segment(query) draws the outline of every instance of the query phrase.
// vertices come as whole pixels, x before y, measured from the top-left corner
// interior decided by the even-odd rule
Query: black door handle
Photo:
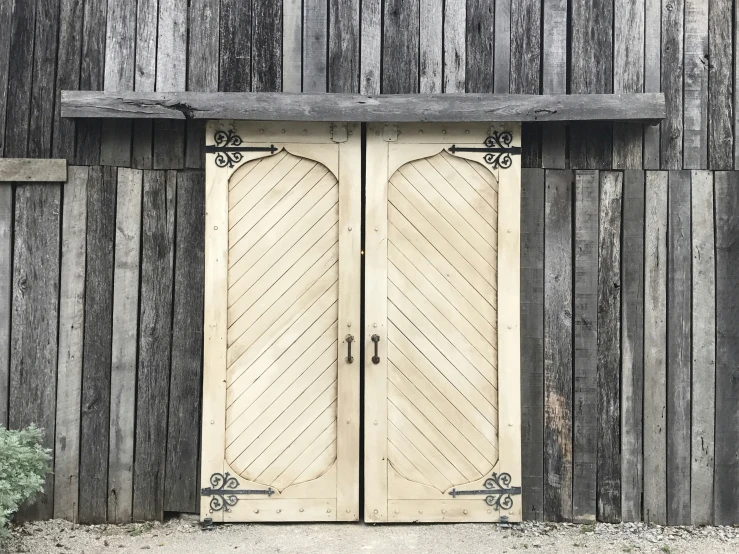
[[[345,339],[348,347],[348,354],[346,358],[345,359],[347,363],[353,363],[353,359],[351,351],[351,345],[354,340],[354,339],[353,335],[347,335]]]
[[[374,344],[374,355],[372,358],[372,362],[375,364],[379,364],[380,360],[378,353],[378,344],[380,340],[380,339],[379,335],[375,334],[371,335],[371,339]]]

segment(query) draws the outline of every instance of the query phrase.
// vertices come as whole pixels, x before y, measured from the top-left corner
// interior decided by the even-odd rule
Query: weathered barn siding
[[[64,157],[71,164],[68,184],[0,185],[0,423],[16,427],[35,421],[46,429],[46,445],[54,450],[55,472],[30,516],[116,522],[161,517],[165,511],[197,511],[203,255],[203,124],[188,122],[67,121],[59,118],[60,89],[246,91],[580,93],[665,91],[669,115],[659,127],[628,124],[524,125],[522,221],[522,373],[524,512],[527,519],[739,523],[739,323],[736,269],[739,263],[739,149],[734,137],[739,128],[736,2],[725,0],[361,0],[0,0],[0,156]]]

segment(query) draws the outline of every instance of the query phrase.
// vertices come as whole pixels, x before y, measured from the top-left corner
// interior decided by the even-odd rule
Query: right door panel
[[[519,157],[512,153],[518,145],[518,128],[508,135],[484,125],[436,125],[369,126],[367,142],[366,334],[365,385],[365,517],[367,521],[491,521],[520,519],[520,434],[518,367],[518,250]],[[498,334],[502,320],[499,308],[506,309],[506,327]],[[505,229],[507,235],[499,240],[498,229]]]

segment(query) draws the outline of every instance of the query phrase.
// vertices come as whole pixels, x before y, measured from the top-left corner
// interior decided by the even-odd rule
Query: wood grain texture
[[[137,378],[136,432],[133,485],[133,520],[138,521],[164,518],[164,487],[166,458],[167,410],[169,387],[171,337],[174,241],[176,189],[176,172],[145,171],[143,178],[143,211],[142,230],[138,373]]]
[[[381,92],[386,94],[411,93],[419,93],[419,42],[420,38],[419,27],[419,0],[385,0],[383,9],[382,50],[382,67]]]
[[[12,283],[13,216],[13,201],[14,191],[12,185],[0,186],[0,346],[0,387],[0,426],[8,427],[8,416],[10,353],[10,334]]]
[[[327,70],[328,28],[328,3],[324,0],[303,0],[303,13],[302,61],[302,91],[307,92],[327,92]]]
[[[58,339],[59,285],[61,186],[50,184],[42,187],[34,185],[17,185],[15,191],[15,212],[10,359],[9,428],[18,429],[34,424],[43,430],[42,446],[53,449],[56,406]],[[50,473],[46,478],[43,491],[35,499],[35,503],[19,512],[20,519],[47,519],[52,517],[54,476]]]
[[[684,81],[683,85],[684,103],[683,123],[684,127],[683,147],[683,167],[687,169],[704,169],[708,167],[708,115],[709,99],[708,95],[709,63],[716,63],[709,59],[708,29],[709,5],[706,0],[685,0],[684,33]]]
[[[708,41],[709,45],[708,82],[708,168],[728,171],[734,167],[733,159],[734,137],[732,116],[733,110],[734,88],[732,74],[732,58],[734,46],[734,38],[732,34],[732,19],[729,15],[732,9],[732,2],[728,0],[708,0]]]
[[[79,0],[61,0],[59,19],[58,56],[56,82],[52,153],[53,157],[64,158],[70,163],[74,161],[76,149],[76,121],[61,118],[60,90],[78,89],[81,67],[82,14],[83,2]]]
[[[302,53],[303,27],[302,0],[283,0],[283,19],[282,56],[283,78],[282,92],[302,92]]]
[[[621,232],[623,172],[600,172],[600,190],[597,316],[597,514],[600,521],[615,523],[621,521],[621,447],[620,427],[621,279]]]
[[[644,91],[645,76],[644,72],[645,4],[643,0],[625,0],[621,2],[614,2],[613,49],[613,93],[635,93]],[[643,127],[615,122],[614,126],[613,141],[613,168],[637,169],[642,167]]]
[[[666,492],[667,488],[667,386],[667,216],[668,178],[667,172],[649,171],[646,175],[645,224],[645,272],[644,357],[644,521],[665,525],[667,520]]]
[[[516,122],[608,121],[619,120],[654,122],[665,116],[664,96],[658,93],[653,94],[509,95],[479,94],[440,94],[436,95],[396,94],[366,96],[349,94],[225,93],[108,93],[64,91],[62,95],[62,117],[93,118],[100,117],[150,119],[225,119],[289,121],[447,122],[477,122],[482,118],[491,122]]]
[[[47,157],[51,155],[52,139],[52,132],[54,116],[55,84],[58,42],[59,12],[60,0],[37,0],[37,8],[34,38],[33,84],[31,98],[29,130],[29,155],[33,157]]]
[[[567,92],[567,30],[568,4],[567,0],[542,0],[543,4],[542,15],[542,49],[541,94],[561,94]],[[565,168],[566,130],[564,125],[549,126],[546,133],[542,133],[542,167]]]
[[[506,94],[510,92],[511,32],[511,0],[496,0],[495,5],[494,57],[494,92],[498,94]]]
[[[739,174],[734,172],[715,172],[716,272],[716,398],[714,509],[715,525],[733,524],[739,516],[739,457],[736,446],[739,442],[739,369],[736,362],[739,357],[739,298],[736,293],[739,282],[739,274],[736,270],[739,259],[739,220],[736,216],[739,211]]]
[[[713,523],[714,495],[715,402],[716,336],[716,282],[714,216],[714,175],[708,171],[693,171],[691,175],[692,271],[692,349],[691,458],[691,524],[706,525]]]
[[[132,515],[133,475],[136,395],[136,340],[138,333],[138,317],[140,250],[142,207],[142,181],[143,175],[141,171],[120,168],[118,173],[116,208],[115,251],[113,281],[111,381],[110,440],[107,491],[107,521],[117,523],[130,522]]]
[[[543,395],[544,357],[543,328],[544,306],[543,301],[544,277],[544,169],[526,169],[522,171],[521,184],[521,375],[523,514],[524,520],[542,520],[544,508],[543,485],[543,444],[544,440],[543,419]]]
[[[644,92],[661,92],[661,0],[645,0],[644,49]],[[644,127],[643,165],[645,169],[660,169],[660,142],[661,134],[659,126]]]
[[[104,78],[107,6],[107,2],[85,2],[83,11],[81,65],[79,88],[83,90],[104,90]],[[91,121],[87,122],[78,122],[76,163],[80,165],[96,165],[100,163],[102,125],[101,121]]]
[[[545,278],[544,291],[544,519],[552,521],[564,521],[572,519],[573,452],[572,437],[573,406],[572,399],[573,302],[571,285],[572,279],[572,201],[573,173],[569,171],[552,171],[546,171],[544,269]]]
[[[63,182],[67,180],[67,162],[63,159],[2,158],[0,158],[0,183],[5,182]]]
[[[328,55],[328,92],[355,93],[359,92],[360,74],[360,0],[329,0],[329,32]]]
[[[690,171],[669,171],[668,209],[667,308],[668,319],[667,326],[667,514],[668,524],[675,525],[689,524],[690,520],[691,380],[691,337],[692,329],[691,306],[691,250]]]
[[[662,33],[661,53],[661,89],[665,94],[668,110],[667,118],[661,122],[661,143],[660,148],[662,169],[681,169],[683,164],[682,146],[683,142],[683,89],[684,67],[683,61],[684,49],[684,0],[675,0],[667,3],[663,3],[661,25]]]
[[[157,34],[159,0],[137,0],[135,91],[154,91],[156,87]],[[133,126],[132,166],[140,169],[151,168],[153,163],[153,124],[149,121],[134,121]]]
[[[420,53],[419,68],[419,93],[437,93],[442,92],[443,66],[443,43],[446,36],[447,28],[444,24],[445,4],[427,0],[419,0],[419,49]],[[450,20],[450,26],[454,26],[454,20]],[[455,37],[461,37],[458,33]],[[449,73],[453,71],[452,66]]]
[[[71,167],[68,183],[64,187],[63,213],[62,217],[59,325],[59,337],[56,416],[54,459],[54,518],[78,521],[79,491],[79,458],[83,348],[84,340],[87,204],[88,167]]]
[[[623,184],[623,203],[621,267],[622,296],[621,341],[621,514],[623,521],[642,521],[643,472],[643,412],[644,390],[644,238],[645,216],[645,173],[640,170],[625,170]]]
[[[466,75],[466,91],[475,93],[494,92],[494,50],[495,2],[482,0],[470,0],[468,4],[466,37],[467,38]]]
[[[0,37],[0,129],[4,130],[0,134],[0,156],[2,156],[4,151],[5,137],[5,127],[8,87],[11,34],[7,32]],[[11,28],[13,2],[4,2],[0,4],[0,28],[7,29]]]
[[[85,296],[84,353],[82,372],[82,412],[80,424],[80,475],[84,476],[80,481],[79,517],[81,522],[92,523],[105,523],[107,518],[108,467],[112,332],[113,310],[113,287],[115,240],[117,171],[113,168],[94,167],[89,170],[87,204],[87,254]]]
[[[173,296],[172,344],[167,441],[167,450],[164,507],[166,511],[185,512],[197,512],[199,503],[200,414],[202,369],[203,329],[203,310],[205,182],[203,172],[182,172],[177,177],[175,267]]]
[[[361,0],[361,47],[360,84],[359,91],[363,94],[379,94],[381,90],[381,54],[382,32],[382,0]]]
[[[282,53],[281,49],[282,39],[282,3],[271,0],[252,0],[252,21],[253,37],[251,62],[252,60],[252,92],[275,92],[282,90],[281,67]],[[233,45],[241,53],[246,46],[244,43]]]
[[[465,91],[466,73],[466,35],[465,31],[467,18],[467,4],[465,0],[451,0],[444,3],[443,34],[443,92],[452,93]]]
[[[252,20],[252,3],[238,0],[221,0],[220,13],[220,81],[218,90],[239,92],[251,90],[251,59],[252,25],[240,23]]]
[[[598,171],[579,171],[575,174],[574,237],[574,346],[573,375],[574,389],[573,489],[573,520],[580,522],[591,522],[596,520],[596,483],[598,455],[598,329],[599,193],[600,184]]]

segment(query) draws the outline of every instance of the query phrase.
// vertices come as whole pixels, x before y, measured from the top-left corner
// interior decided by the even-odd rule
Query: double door
[[[207,133],[205,321],[201,517],[219,521],[358,521],[361,498],[365,522],[439,521],[515,521],[520,519],[519,264],[520,174],[518,126],[475,124],[368,124],[364,140],[360,124],[256,122],[210,122]]]

